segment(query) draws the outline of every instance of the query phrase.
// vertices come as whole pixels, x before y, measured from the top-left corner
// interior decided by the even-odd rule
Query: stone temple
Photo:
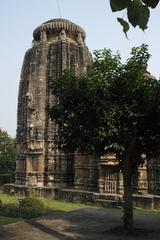
[[[60,76],[65,69],[71,69],[77,76],[86,71],[86,68],[92,59],[89,51],[85,43],[86,34],[84,30],[79,26],[65,19],[55,19],[45,22],[34,30],[33,35],[32,47],[26,52],[22,68],[19,90],[18,105],[17,136],[16,185],[44,187],[70,188],[82,190],[95,191],[102,193],[119,194],[123,193],[123,182],[122,175],[118,168],[118,163],[113,155],[105,156],[98,160],[86,155],[74,155],[74,157],[60,152],[55,148],[54,143],[57,136],[57,128],[54,122],[50,121],[47,111],[48,106],[55,101],[50,89],[50,82],[51,78]],[[151,159],[148,164],[139,169],[139,175],[138,180],[135,176],[135,189],[138,193],[145,194],[149,193],[154,194],[160,194],[160,165]]]

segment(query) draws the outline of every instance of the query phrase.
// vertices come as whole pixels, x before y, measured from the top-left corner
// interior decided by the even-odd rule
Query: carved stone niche
[[[31,176],[30,175],[28,181],[30,186],[37,186],[37,177],[34,175]]]
[[[27,102],[27,106],[29,110],[34,111],[33,98],[33,97],[28,91],[26,94]]]
[[[83,39],[81,33],[78,33],[77,40],[79,46],[85,46],[84,40]]]
[[[118,171],[119,173],[118,166],[118,162],[116,159],[115,154],[111,153],[101,157],[99,163],[99,190],[101,193],[114,194],[118,193],[119,181],[119,176]]]
[[[46,42],[47,40],[47,35],[45,31],[43,30],[42,30],[40,35],[40,39],[42,42]]]
[[[61,32],[59,34],[59,38],[60,40],[65,41],[66,39],[66,34],[65,30],[61,30]]]

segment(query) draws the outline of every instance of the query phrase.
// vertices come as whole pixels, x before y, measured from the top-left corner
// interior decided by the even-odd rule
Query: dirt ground
[[[133,236],[124,235],[121,231],[121,224],[122,214],[121,210],[109,210],[93,209],[87,208],[89,209],[83,209],[77,210],[67,213],[57,213],[51,216],[36,219],[23,222],[19,222],[14,224],[5,225],[0,227],[0,240],[160,240],[160,215],[144,213],[139,212],[135,214],[135,230]]]

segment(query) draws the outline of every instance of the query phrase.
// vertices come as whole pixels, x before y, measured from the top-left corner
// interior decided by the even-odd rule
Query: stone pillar
[[[98,190],[98,158],[93,156],[89,156],[89,166],[88,164],[89,172],[88,185],[88,189],[89,191],[93,191],[97,192]]]
[[[93,191],[97,191],[98,189],[98,161],[96,157],[90,156],[86,154],[77,154],[79,153],[75,154],[74,163],[74,187],[75,189]]]
[[[98,168],[99,166],[98,171],[99,175],[98,180],[98,191],[101,193],[105,193],[105,170],[104,166],[101,165],[99,161]]]
[[[123,194],[124,192],[123,179],[123,175],[121,170],[118,171],[118,176],[117,189],[117,194]]]
[[[135,182],[135,187],[134,185],[135,191],[135,193],[142,194],[140,195],[144,195],[148,194],[148,181],[147,176],[148,178],[147,173],[147,167],[146,160],[144,165],[139,167],[138,170],[137,176],[134,176],[138,179]]]

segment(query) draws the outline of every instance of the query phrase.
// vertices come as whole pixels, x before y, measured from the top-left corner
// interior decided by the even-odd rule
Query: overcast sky
[[[14,137],[16,133],[16,121],[17,107],[18,87],[20,78],[20,74],[24,55],[27,49],[31,47],[32,37],[33,30],[42,23],[50,19],[61,17],[70,20],[84,28],[87,35],[86,43],[92,53],[96,49],[109,48],[114,52],[118,50],[122,56],[123,60],[129,57],[129,53],[131,48],[145,43],[149,45],[149,50],[152,56],[149,66],[149,71],[158,78],[160,74],[160,23],[160,7],[152,11],[148,29],[145,33],[138,29],[134,29],[129,32],[129,40],[126,39],[119,24],[116,20],[116,17],[122,17],[124,13],[122,12],[114,14],[111,11],[109,5],[109,0],[29,0],[0,0],[0,90],[0,127],[7,131]]]

